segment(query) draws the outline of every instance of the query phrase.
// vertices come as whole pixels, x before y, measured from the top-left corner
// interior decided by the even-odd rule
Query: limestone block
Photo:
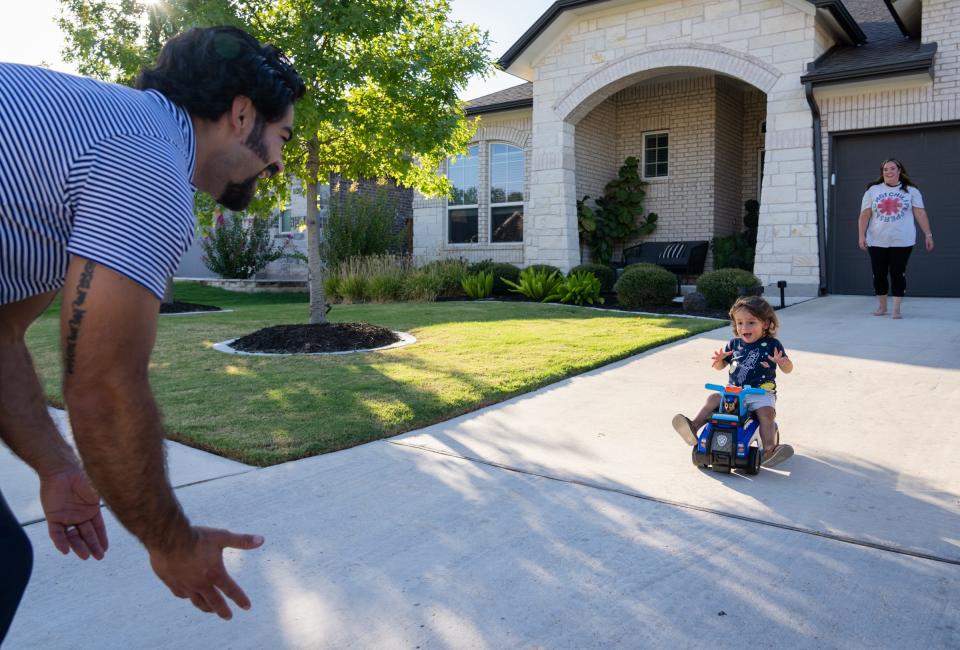
[[[763,198],[762,203],[767,204],[795,204],[797,200],[797,190],[793,187],[764,187],[763,192]]]
[[[784,237],[782,238],[775,238],[773,242],[773,249],[775,254],[809,254],[815,250],[815,238],[800,238]]]

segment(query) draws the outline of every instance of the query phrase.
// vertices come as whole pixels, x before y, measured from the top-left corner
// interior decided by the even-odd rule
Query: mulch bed
[[[160,314],[169,314],[193,312],[206,311],[222,311],[221,307],[175,301],[171,303],[160,303]]]
[[[379,348],[396,342],[401,339],[389,329],[371,324],[370,323],[336,323],[281,325],[267,327],[233,341],[230,345],[237,351],[282,354],[338,352]]]

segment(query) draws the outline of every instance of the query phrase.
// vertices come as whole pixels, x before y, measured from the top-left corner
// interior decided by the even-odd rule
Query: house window
[[[491,243],[516,242],[523,242],[524,160],[523,149],[512,145],[495,143],[490,145],[490,238]]]
[[[479,147],[475,145],[468,148],[468,154],[451,160],[448,165],[448,177],[452,185],[451,193],[448,199],[448,242],[453,244],[478,242],[478,171]]]
[[[664,178],[668,177],[668,132],[659,132],[657,133],[649,133],[644,135],[643,172],[643,177],[648,179],[655,178]]]
[[[290,233],[297,232],[305,228],[305,215],[300,215],[294,216],[292,209],[289,208],[284,210],[280,213],[279,226],[279,233]]]

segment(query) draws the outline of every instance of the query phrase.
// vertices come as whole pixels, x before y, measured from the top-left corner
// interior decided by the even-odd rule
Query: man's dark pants
[[[27,536],[0,493],[0,643],[2,643],[7,633],[30,577],[33,561],[32,547]]]

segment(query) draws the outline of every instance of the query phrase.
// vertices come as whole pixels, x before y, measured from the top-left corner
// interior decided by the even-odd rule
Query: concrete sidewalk
[[[228,566],[255,604],[225,623],[173,598],[151,573],[143,549],[110,518],[111,550],[102,563],[65,558],[52,549],[42,524],[27,526],[37,554],[34,576],[5,647],[16,648],[262,648],[479,648],[804,647],[960,648],[960,475],[951,465],[960,448],[946,421],[960,398],[960,300],[908,299],[903,321],[869,316],[872,298],[828,297],[782,310],[782,339],[797,369],[780,379],[779,417],[784,439],[798,450],[794,459],[754,477],[715,474],[692,467],[688,450],[668,425],[675,411],[695,412],[707,395],[702,383],[724,379],[709,367],[710,353],[731,335],[728,328],[700,335],[427,429],[333,454],[195,484],[177,490],[194,522],[265,534],[268,543],[259,551],[228,553]]]
[[[167,457],[170,480],[175,489],[206,481],[251,471],[257,468],[188,447],[179,443],[167,441]],[[5,499],[20,523],[26,525],[42,521],[44,517],[39,498],[39,481],[35,472],[28,466],[15,457],[5,446],[0,445],[0,485]],[[65,411],[51,408],[50,414],[70,445],[75,447]]]

